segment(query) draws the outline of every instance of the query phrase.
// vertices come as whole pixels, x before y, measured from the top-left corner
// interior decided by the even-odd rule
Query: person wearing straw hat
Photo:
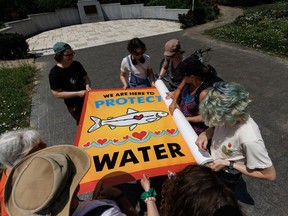
[[[158,79],[162,79],[169,91],[173,91],[177,89],[178,86],[181,82],[184,77],[184,76],[178,69],[182,62],[185,58],[183,54],[186,51],[182,51],[180,41],[177,39],[171,39],[165,43],[164,50],[164,58],[160,65],[160,70]]]
[[[90,167],[90,157],[86,152],[77,147],[70,145],[56,145],[39,151],[26,157],[16,165],[12,169],[5,185],[4,200],[6,209],[9,215],[17,216],[30,215],[37,216],[44,215],[77,216],[96,215],[90,212],[101,206],[107,205],[102,214],[103,216],[112,215],[118,216],[127,215],[137,215],[136,211],[131,210],[128,200],[123,196],[122,192],[115,189],[112,197],[116,200],[117,204],[111,200],[106,202],[98,200],[79,201],[77,197],[77,193],[79,189],[79,184],[81,180],[87,172]]]

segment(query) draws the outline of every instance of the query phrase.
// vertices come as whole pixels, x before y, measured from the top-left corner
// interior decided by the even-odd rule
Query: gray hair
[[[21,129],[23,130],[12,131],[4,133],[0,136],[0,162],[5,168],[9,168],[12,167],[24,157],[28,154],[30,150],[38,144],[41,140],[41,136],[39,132],[33,129]]]

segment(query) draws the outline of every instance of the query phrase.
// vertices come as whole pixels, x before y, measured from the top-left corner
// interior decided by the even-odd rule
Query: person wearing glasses
[[[179,40],[177,39],[172,39],[168,41],[167,41],[164,47],[164,59],[161,63],[161,67],[158,79],[161,79],[164,83],[170,92],[172,92],[177,89],[178,85],[180,84],[184,77],[184,75],[179,71],[179,67],[185,58],[182,54],[186,51],[181,50],[181,45]]]
[[[145,54],[146,49],[146,45],[138,38],[132,38],[128,43],[127,49],[130,54],[123,58],[120,69],[120,81],[121,81],[123,85],[123,89],[131,88],[135,88],[148,87],[154,86],[154,74],[151,65],[151,59],[149,55]],[[126,74],[128,74],[128,84],[126,78]]]
[[[82,109],[86,92],[91,90],[91,82],[83,66],[78,61],[74,61],[74,56],[75,54],[70,45],[64,42],[57,42],[53,47],[55,54],[54,59],[56,60],[57,64],[50,70],[49,79],[51,91],[54,97],[61,99],[64,99],[64,102],[67,107],[70,114],[76,120],[77,126],[79,123]]]

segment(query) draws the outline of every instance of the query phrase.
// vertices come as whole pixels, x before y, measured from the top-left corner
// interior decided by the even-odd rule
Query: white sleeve
[[[272,162],[265,147],[263,140],[259,139],[252,142],[248,142],[242,143],[242,147],[246,154],[246,166],[250,169],[264,169],[269,167],[272,166]]]
[[[122,59],[120,70],[123,72],[126,72],[127,74],[128,70],[128,64],[126,56],[124,59],[123,57],[123,61]]]
[[[241,132],[239,134],[239,140],[241,144],[241,147],[244,152],[243,154],[245,155],[246,161],[246,166],[250,169],[258,169],[256,168],[263,169],[272,166],[272,162],[269,156],[262,137],[258,126],[252,118],[249,118],[249,119],[245,125],[246,126],[241,128]]]

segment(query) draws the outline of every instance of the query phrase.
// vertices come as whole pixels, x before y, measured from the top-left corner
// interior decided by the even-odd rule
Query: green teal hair
[[[204,120],[205,124],[211,127],[217,126],[230,125],[240,124],[244,123],[248,120],[249,116],[249,109],[251,101],[249,98],[249,94],[241,85],[234,83],[216,82],[213,86],[209,91],[209,92],[200,105],[200,113]]]

